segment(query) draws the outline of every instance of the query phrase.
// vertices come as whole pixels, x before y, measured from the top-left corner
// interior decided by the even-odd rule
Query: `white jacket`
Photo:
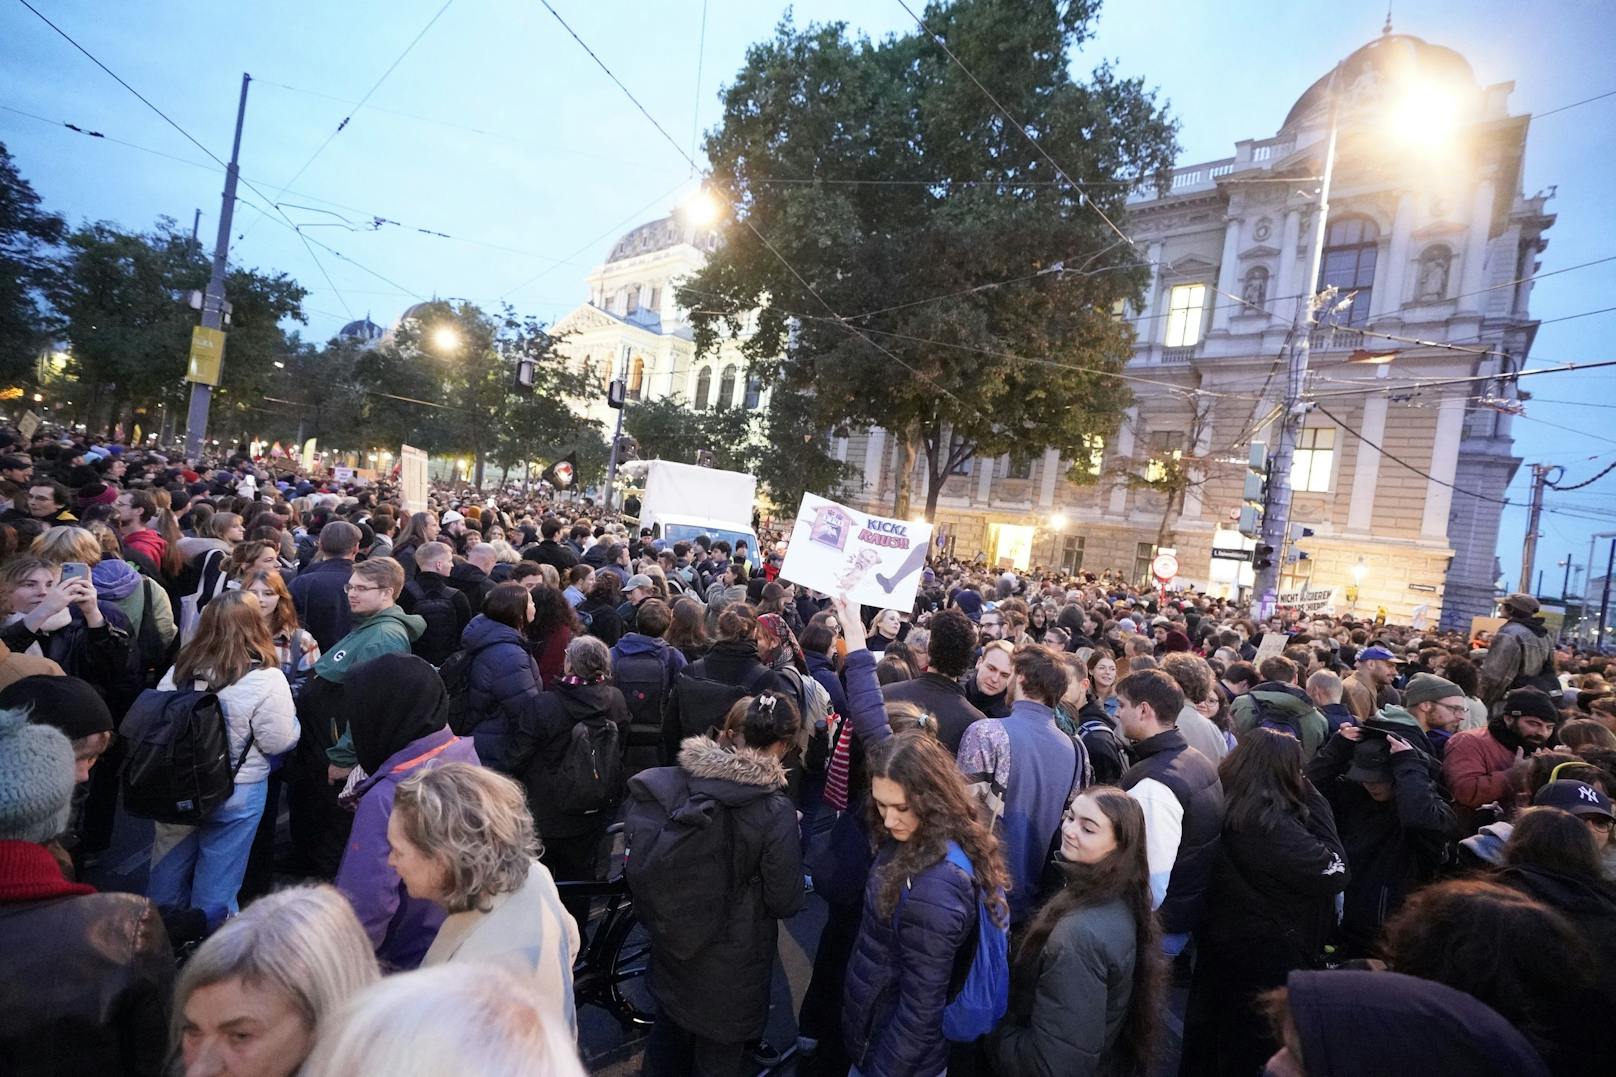
[[[232,765],[239,760],[250,730],[254,744],[234,779],[237,786],[266,781],[270,773],[267,756],[278,754],[296,745],[301,732],[293,700],[285,675],[277,668],[257,668],[250,671],[237,681],[217,692],[226,720]],[[174,671],[171,667],[158,686],[159,690],[175,691]]]
[[[492,897],[490,910],[453,913],[447,917],[422,961],[422,968],[453,962],[481,961],[497,963],[534,983],[541,998],[554,1005],[554,1014],[563,1017],[576,1036],[572,967],[581,945],[578,924],[560,903],[559,894],[549,870],[535,860],[520,890]]]

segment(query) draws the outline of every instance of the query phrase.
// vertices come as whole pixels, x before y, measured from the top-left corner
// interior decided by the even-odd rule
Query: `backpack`
[[[574,724],[554,777],[552,789],[558,809],[566,815],[588,815],[611,810],[621,801],[624,788],[624,749],[618,724],[607,717],[585,719]]]
[[[233,794],[234,780],[254,744],[251,732],[237,760],[230,760],[225,715],[217,693],[195,688],[175,691],[144,690],[137,698],[120,725],[119,735],[128,747],[121,775],[124,808],[131,815],[177,825],[197,825]]]
[[[153,608],[155,603],[154,592],[157,586],[150,577],[143,576],[139,588],[142,604],[139,622],[134,626],[136,658],[141,668],[142,688],[153,688],[161,679],[164,671],[171,665],[179,643],[178,633],[170,644],[165,647],[159,633]]]
[[[1270,705],[1255,695],[1251,694],[1253,709],[1253,728],[1264,728],[1287,734],[1293,737],[1300,743],[1304,743],[1302,733],[1300,716],[1288,713]]]
[[[687,785],[683,798],[670,810],[654,797],[637,795],[631,796],[625,818],[625,874],[637,918],[645,924],[661,956],[673,961],[690,961],[724,929],[735,886],[734,827],[729,808],[703,793],[690,793]]]
[[[456,650],[459,641],[460,627],[453,598],[454,592],[448,589],[429,592],[420,587],[418,581],[412,581],[406,588],[413,591],[410,613],[423,619],[426,625],[423,635],[412,643],[412,653],[431,662],[435,657],[438,663],[446,663]],[[446,638],[451,642],[444,646]]]
[[[833,713],[831,700],[828,691],[812,677],[805,676],[792,666],[779,671],[791,687],[803,726],[812,736],[826,733]]]
[[[457,736],[470,736],[482,716],[470,709],[469,701],[471,676],[475,655],[494,643],[489,643],[477,648],[462,648],[450,654],[438,668],[448,699],[447,724]]]
[[[1008,931],[994,921],[988,904],[977,897],[977,933],[966,945],[966,950],[974,945],[974,953],[960,989],[952,994],[943,1011],[943,1035],[950,1042],[971,1042],[993,1030],[1007,1011],[1009,994]],[[949,841],[946,860],[974,878],[974,869],[969,859],[957,843]],[[900,892],[898,905],[893,914],[894,928],[908,892],[907,886]]]
[[[697,662],[682,670],[678,682],[678,721],[680,738],[705,735],[716,727],[720,727],[731,706],[743,697],[755,694],[756,686],[774,671],[766,667],[759,668],[743,685],[732,685],[704,677],[705,662]]]
[[[653,654],[623,655],[614,662],[613,682],[621,691],[626,701],[631,720],[630,742],[660,743],[662,707],[668,688],[668,673],[666,664],[661,656]]]

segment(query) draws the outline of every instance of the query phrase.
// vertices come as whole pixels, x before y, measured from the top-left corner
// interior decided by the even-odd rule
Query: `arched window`
[[[759,407],[762,387],[760,379],[756,375],[748,374],[745,387],[744,407],[750,411]]]
[[[719,410],[733,405],[737,376],[737,368],[733,363],[724,368],[721,376],[716,406]]]
[[[1259,265],[1248,270],[1243,279],[1241,298],[1249,312],[1259,312],[1265,307],[1270,276],[1268,268]]]
[[[1424,250],[1418,261],[1415,296],[1416,302],[1437,302],[1446,299],[1453,255],[1450,248],[1444,245],[1437,245]]]
[[[643,357],[635,356],[631,362],[626,393],[628,399],[637,401],[641,398],[645,376],[645,361]]]
[[[1371,296],[1378,251],[1378,228],[1373,221],[1363,217],[1348,217],[1328,222],[1318,285],[1320,289],[1333,285],[1338,289],[1337,304],[1352,294],[1350,307],[1320,318],[1321,322],[1342,327],[1361,327],[1367,322],[1371,305]]]
[[[710,366],[703,366],[698,375],[695,397],[695,409],[699,411],[707,409],[711,390],[712,372]]]

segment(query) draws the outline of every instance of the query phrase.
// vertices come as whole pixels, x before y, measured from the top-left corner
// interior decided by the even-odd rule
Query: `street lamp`
[[[688,221],[698,227],[708,227],[717,221],[722,211],[722,204],[718,198],[704,186],[683,204],[683,211]]]
[[[1062,513],[1055,513],[1050,517],[1049,522],[1050,527],[1057,532],[1065,530],[1068,522],[1067,517]]]
[[[449,324],[441,324],[432,331],[432,342],[434,347],[441,352],[454,352],[460,347],[460,335],[454,326]]]
[[[1297,437],[1306,411],[1302,398],[1308,374],[1312,328],[1316,323],[1322,293],[1319,288],[1340,125],[1344,60],[1332,70],[1324,92],[1328,105],[1328,123],[1318,196],[1309,238],[1305,282],[1307,290],[1300,326],[1291,349],[1286,394],[1265,502],[1261,542],[1282,551],[1288,539],[1291,496],[1290,474]],[[1374,119],[1375,125],[1402,134],[1417,133],[1426,148],[1446,140],[1458,129],[1464,105],[1458,91],[1413,73],[1393,86]],[[1254,615],[1260,620],[1272,614],[1282,558],[1276,558],[1254,578]],[[1383,364],[1392,357],[1366,354],[1361,361]]]

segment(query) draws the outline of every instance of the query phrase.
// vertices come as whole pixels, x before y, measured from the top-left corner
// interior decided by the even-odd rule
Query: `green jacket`
[[[1267,708],[1294,721],[1300,730],[1304,762],[1312,757],[1327,739],[1329,727],[1326,719],[1299,688],[1275,682],[1266,682],[1253,688],[1250,692],[1237,697],[1231,706],[1230,719],[1237,738],[1256,725],[1258,721],[1256,702],[1260,702]]]
[[[318,660],[313,672],[325,680],[341,684],[351,670],[383,654],[396,653],[409,653],[413,642],[422,636],[426,624],[422,617],[406,613],[396,604],[352,625],[352,629]],[[327,758],[331,765],[350,769],[356,762],[350,731],[344,729],[337,743],[327,750]]]

